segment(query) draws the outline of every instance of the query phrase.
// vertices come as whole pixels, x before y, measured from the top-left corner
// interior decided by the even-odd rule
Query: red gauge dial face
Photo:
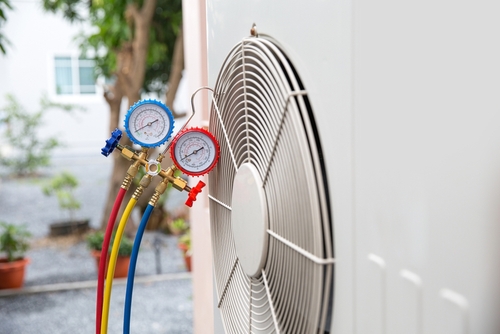
[[[199,128],[191,128],[183,131],[176,136],[171,148],[171,156],[176,166],[185,174],[193,176],[197,176],[205,174],[211,171],[216,165],[219,155],[220,148],[218,142],[212,134],[206,130]]]

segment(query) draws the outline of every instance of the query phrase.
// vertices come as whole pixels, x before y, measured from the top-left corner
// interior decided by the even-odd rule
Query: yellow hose
[[[108,266],[106,279],[105,286],[103,304],[101,324],[101,334],[107,334],[108,320],[110,301],[111,297],[112,283],[115,270],[118,252],[125,227],[129,217],[131,213],[137,202],[137,199],[131,198],[122,216],[117,229],[113,244]]]

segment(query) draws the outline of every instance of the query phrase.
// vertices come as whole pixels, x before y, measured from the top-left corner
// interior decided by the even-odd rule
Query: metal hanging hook
[[[188,120],[187,120],[181,128],[178,133],[180,133],[187,125],[191,120],[195,114],[196,113],[194,103],[194,98],[198,92],[204,89],[210,90],[213,94],[213,89],[207,86],[204,86],[199,88],[192,94],[191,99],[192,113]],[[171,146],[175,137],[173,138],[172,138],[165,149],[162,153],[161,155],[164,157],[168,150]]]
[[[193,116],[195,112],[195,110],[194,99],[196,95],[199,91],[204,90],[204,89],[209,90],[213,93],[214,91],[213,89],[207,86],[204,86],[199,88],[192,94],[191,99],[191,104],[193,112]]]

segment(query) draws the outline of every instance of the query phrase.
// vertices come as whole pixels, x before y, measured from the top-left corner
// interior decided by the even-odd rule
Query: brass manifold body
[[[134,161],[132,165],[128,168],[127,174],[121,186],[123,189],[128,190],[133,180],[137,174],[140,166],[142,166],[147,169],[149,164],[147,159],[148,155],[148,148],[142,148],[141,152],[138,154],[128,147],[119,144],[115,147],[121,152],[121,155],[130,161]],[[156,186],[154,194],[148,203],[155,207],[160,197],[165,191],[169,183],[171,183],[173,187],[180,191],[185,191],[190,192],[191,188],[187,185],[187,181],[179,177],[175,177],[174,174],[177,168],[174,164],[165,170],[163,168],[156,173],[162,177],[162,181]],[[141,180],[139,185],[133,194],[133,198],[138,199],[142,194],[145,188],[149,186],[154,175],[146,174]],[[164,155],[160,154],[156,160],[159,164],[163,160]]]

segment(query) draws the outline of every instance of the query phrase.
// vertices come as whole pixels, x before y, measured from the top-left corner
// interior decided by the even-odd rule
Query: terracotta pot
[[[27,258],[25,258],[11,262],[8,262],[6,258],[0,258],[0,289],[9,289],[20,288],[24,285],[25,267],[31,261]]]
[[[179,245],[178,243],[178,248],[182,250],[185,263],[186,267],[189,272],[191,272],[192,268],[191,265],[191,261],[192,255],[189,254],[188,250],[189,250],[187,245],[185,244],[180,243]]]
[[[118,256],[117,258],[114,275],[114,278],[122,278],[127,277],[130,260],[130,256]],[[96,262],[97,271],[99,268],[101,253],[100,251],[92,250],[91,254],[94,258]],[[108,263],[106,265],[106,269],[105,276],[107,275],[107,271]]]
[[[188,246],[186,244],[180,243],[178,244],[178,248],[182,250],[184,254],[185,253],[188,251]]]
[[[192,256],[190,255],[185,254],[184,257],[185,264],[188,271],[191,272],[192,270],[191,264],[191,260]]]

